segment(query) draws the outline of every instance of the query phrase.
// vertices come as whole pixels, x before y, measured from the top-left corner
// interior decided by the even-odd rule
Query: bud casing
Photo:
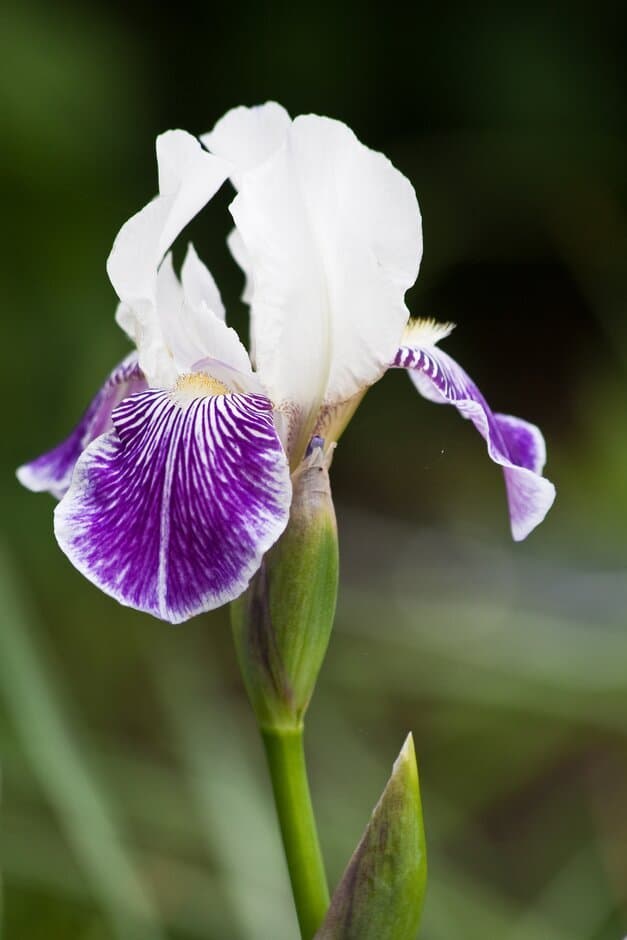
[[[392,774],[337,888],[333,894],[328,912],[313,940],[415,940],[424,903],[427,870],[425,838],[415,752],[412,735],[408,736],[394,765]]]
[[[339,564],[337,529],[328,473],[334,444],[325,450],[322,439],[314,438],[307,455],[293,474],[293,496],[289,522],[283,535],[267,554],[245,593],[230,606],[235,642],[242,675],[259,724],[264,729],[300,728],[326,652],[335,614]]]

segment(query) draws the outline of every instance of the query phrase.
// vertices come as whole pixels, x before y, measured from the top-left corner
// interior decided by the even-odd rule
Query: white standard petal
[[[344,124],[326,118],[307,116],[295,120],[282,146],[258,168],[245,173],[231,209],[244,248],[254,286],[251,311],[253,341],[257,370],[276,403],[289,402],[301,414],[301,425],[306,426],[323,402],[330,405],[350,398],[380,377],[399,345],[408,316],[403,294],[416,278],[421,254],[421,222],[416,196],[410,183],[384,156],[366,148]]]
[[[206,152],[196,138],[181,130],[165,132],[157,138],[157,157],[159,176],[159,195],[123,225],[115,241],[107,263],[109,277],[121,301],[133,309],[137,316],[148,317],[154,315],[156,276],[159,264],[176,237],[185,226],[212,197],[228,176],[228,167],[218,158]]]
[[[228,162],[231,168],[230,176],[235,187],[239,188],[242,174],[258,166],[271,156],[282,144],[291,126],[290,116],[284,108],[275,102],[268,102],[260,106],[248,107],[241,106],[230,110],[216,124],[212,131],[201,136],[202,143],[211,151]]]
[[[159,195],[123,225],[115,241],[107,263],[107,271],[121,302],[116,314],[117,321],[137,345],[140,365],[152,386],[168,386],[176,379],[176,371],[171,352],[163,335],[162,320],[157,309],[157,272],[164,255],[182,229],[212,197],[228,175],[228,167],[218,158],[204,150],[198,140],[184,131],[178,130],[159,135],[156,146],[159,177]],[[222,309],[217,290],[213,284],[212,296],[219,313]],[[196,291],[198,277],[191,279]],[[177,290],[170,282],[171,293]],[[178,301],[173,307],[181,308]]]
[[[244,303],[251,304],[253,293],[253,287],[252,273],[250,259],[246,250],[242,237],[237,228],[233,228],[227,237],[227,244],[232,256],[241,269],[245,276],[245,283],[241,298]]]
[[[232,109],[217,122],[212,131],[202,135],[200,139],[206,147],[229,163],[231,181],[238,190],[243,173],[256,168],[274,154],[284,142],[291,128],[291,119],[287,111],[278,103],[270,101],[262,105],[250,107],[241,106]],[[227,237],[227,243],[233,257],[244,273],[245,283],[241,298],[247,304],[251,304],[253,292],[253,273],[247,250],[240,233],[235,227]],[[250,344],[251,360],[255,362],[254,333],[251,329]]]

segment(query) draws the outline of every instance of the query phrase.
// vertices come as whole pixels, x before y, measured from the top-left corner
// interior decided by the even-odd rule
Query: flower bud
[[[293,475],[293,496],[288,525],[280,539],[267,554],[245,593],[231,605],[233,630],[241,671],[260,726],[267,729],[299,727],[311,697],[327,647],[335,613],[339,565],[337,529],[328,473],[334,444],[325,450],[323,439],[314,437],[306,456]]]
[[[313,940],[415,940],[424,902],[427,869],[425,839],[416,758],[412,736],[409,734],[393,768],[392,774],[357,847],[334,894],[326,918]]]

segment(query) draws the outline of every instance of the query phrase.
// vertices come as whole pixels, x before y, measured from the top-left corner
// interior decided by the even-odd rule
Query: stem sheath
[[[261,729],[272,783],[275,801],[301,934],[302,940],[311,940],[320,926],[328,909],[329,897],[325,871],[315,823],[306,770],[302,728],[292,729]]]

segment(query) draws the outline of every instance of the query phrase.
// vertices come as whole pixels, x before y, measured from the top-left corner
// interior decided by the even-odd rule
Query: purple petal
[[[503,435],[507,442],[511,461],[517,466],[527,468],[540,475],[546,462],[546,449],[543,436],[536,426],[516,417],[495,413],[494,417]]]
[[[121,400],[136,392],[146,389],[146,382],[137,362],[137,355],[133,352],[126,357],[110,374],[102,387],[94,397],[77,425],[68,438],[52,449],[17,470],[18,479],[27,488],[36,492],[48,491],[59,500],[63,497],[70,485],[75,464],[83,450],[97,437],[112,428],[111,413]]]
[[[184,399],[174,392],[150,390],[121,402],[113,415],[115,429],[94,442],[78,461],[70,490],[55,511],[55,532],[60,545],[75,566],[90,580],[121,603],[174,623],[229,602],[244,591],[267,549],[276,541],[287,523],[292,490],[286,457],[274,428],[271,403],[264,396],[233,394]]]
[[[408,369],[413,383],[422,395],[432,401],[453,404],[463,416],[471,421],[486,441],[489,457],[503,468],[507,492],[512,534],[516,541],[524,539],[545,517],[555,498],[555,486],[541,475],[546,458],[544,440],[538,428],[518,418],[493,413],[476,385],[453,359],[435,346],[421,347],[402,346],[397,353],[393,366]]]

